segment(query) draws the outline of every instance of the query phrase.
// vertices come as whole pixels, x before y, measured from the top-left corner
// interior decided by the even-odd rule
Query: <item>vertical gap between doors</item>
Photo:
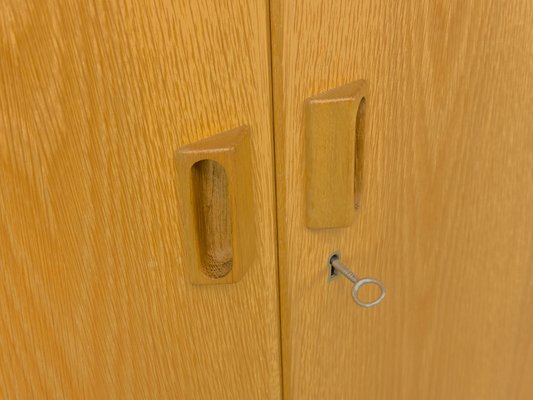
[[[274,61],[280,57],[282,52],[280,47],[282,43],[276,27],[280,28],[281,8],[278,0],[266,0],[267,23],[269,46],[269,69],[271,109],[272,156],[274,169],[274,203],[276,208],[275,217],[276,250],[277,280],[278,289],[277,293],[279,324],[280,374],[280,381],[281,385],[280,392],[281,399],[288,398],[289,389],[287,386],[288,382],[285,377],[286,364],[284,348],[284,334],[283,329],[285,316],[282,305],[282,298],[287,298],[285,280],[281,271],[281,263],[285,249],[285,240],[284,225],[280,223],[280,216],[285,214],[279,211],[285,206],[280,196],[284,193],[284,171],[282,161],[283,156],[282,145],[276,139],[276,132],[279,132],[283,124],[282,112],[283,106],[283,100],[281,88],[277,79],[281,72],[278,68],[279,64]]]

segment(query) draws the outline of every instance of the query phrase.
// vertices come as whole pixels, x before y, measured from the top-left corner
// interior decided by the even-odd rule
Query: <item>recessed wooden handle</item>
[[[364,118],[367,90],[366,81],[359,80],[307,99],[305,105],[306,165],[306,226],[312,229],[346,227],[352,223],[355,209],[359,207],[361,202],[364,128]]]
[[[252,263],[255,250],[255,232],[251,170],[250,136],[248,127],[240,127],[181,148],[176,152],[180,205],[180,216],[184,231],[184,249],[186,253],[185,268],[190,281],[196,284],[213,284],[238,282]]]

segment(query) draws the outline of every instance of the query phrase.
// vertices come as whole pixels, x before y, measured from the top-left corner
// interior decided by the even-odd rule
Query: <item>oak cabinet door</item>
[[[207,0],[199,1],[102,1],[80,2],[6,0],[0,6],[0,398],[24,398],[279,399],[281,394],[271,113],[268,4],[264,2]],[[189,262],[182,247],[187,235],[179,226],[175,157],[177,148],[243,125],[249,125],[253,168],[251,172],[257,241],[254,261],[239,283],[211,286],[193,286],[185,277]]]
[[[280,261],[280,288],[285,399],[319,399],[412,400],[421,399],[530,399],[533,395],[533,207],[533,10],[531,1],[403,2],[363,1],[342,2],[273,0],[271,5],[273,78]],[[308,230],[306,223],[306,133],[304,100],[356,80],[365,80],[369,88],[366,96],[361,200],[349,227]],[[378,278],[387,286],[385,301],[370,309],[359,308],[352,300],[348,279],[327,280],[326,259],[336,249],[356,274]]]

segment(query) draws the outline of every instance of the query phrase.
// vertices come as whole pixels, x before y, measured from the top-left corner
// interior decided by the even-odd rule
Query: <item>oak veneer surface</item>
[[[268,6],[265,2],[235,1],[110,1],[76,2],[7,0],[0,4],[0,398],[26,398],[279,399],[281,393],[272,151]],[[242,280],[234,285],[192,286],[184,276],[183,239],[179,224],[174,153],[178,147],[246,123],[251,128],[254,191],[258,241],[257,258]]]
[[[429,2],[411,1],[305,1],[273,0],[271,5],[276,156],[277,170],[284,392],[284,399],[455,400],[531,399],[533,395],[533,7],[532,1],[468,1]],[[308,231],[305,226],[304,99],[357,79],[366,79],[370,89],[367,97],[362,201],[351,228]],[[348,280],[326,281],[326,259],[333,250],[341,250],[343,261],[361,276],[372,276],[384,281],[388,291],[383,303],[372,309],[360,309],[352,301]]]

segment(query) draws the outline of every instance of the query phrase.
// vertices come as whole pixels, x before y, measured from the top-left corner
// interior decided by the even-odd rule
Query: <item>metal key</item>
[[[382,282],[373,278],[359,278],[342,263],[340,252],[337,251],[331,254],[328,258],[328,264],[329,280],[332,280],[341,274],[353,283],[352,296],[355,303],[364,308],[369,308],[377,305],[385,298],[386,290]],[[364,302],[359,297],[359,291],[364,285],[372,284],[378,286],[380,290],[380,294],[377,299],[371,302]]]

